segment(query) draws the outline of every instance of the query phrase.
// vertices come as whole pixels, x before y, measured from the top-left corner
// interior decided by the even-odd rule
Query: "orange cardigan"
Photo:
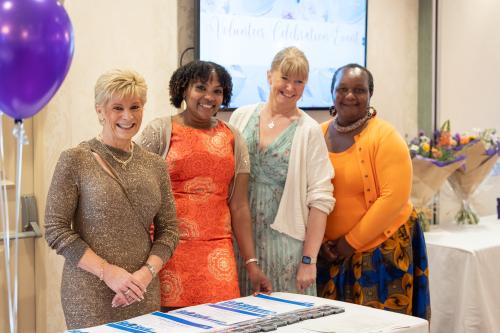
[[[367,209],[361,220],[346,234],[346,241],[359,252],[368,251],[378,246],[392,235],[402,225],[408,220],[412,210],[410,199],[412,179],[412,167],[411,160],[406,143],[392,125],[376,117],[371,119],[361,133],[355,136],[355,150],[359,167],[363,176],[364,198]],[[323,133],[325,133],[331,120],[322,124]],[[341,223],[341,221],[330,221],[327,223]]]

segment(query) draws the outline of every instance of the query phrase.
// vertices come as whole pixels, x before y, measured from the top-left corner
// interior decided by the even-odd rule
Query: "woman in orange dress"
[[[164,157],[168,165],[179,223],[180,243],[172,258],[160,272],[162,305],[163,310],[225,300],[240,297],[236,264],[232,242],[233,232],[240,251],[245,259],[249,276],[255,291],[269,292],[272,286],[259,267],[255,254],[247,195],[248,190],[249,164],[247,148],[238,131],[226,123],[214,117],[222,105],[229,105],[232,87],[231,77],[223,67],[212,62],[194,61],[176,70],[170,81],[171,102],[176,107],[185,106],[180,114],[156,119],[149,124],[142,134],[141,142],[143,147]]]

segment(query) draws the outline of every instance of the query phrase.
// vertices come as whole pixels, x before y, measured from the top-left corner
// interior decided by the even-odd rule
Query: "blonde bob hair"
[[[95,105],[104,105],[110,101],[114,97],[122,98],[129,97],[138,97],[143,105],[146,103],[147,97],[147,85],[143,77],[135,71],[131,70],[114,69],[106,72],[99,77],[95,86]]]
[[[279,71],[283,74],[287,76],[294,76],[298,77],[307,81],[309,72],[309,63],[304,53],[296,47],[292,46],[283,49],[276,54],[271,64],[271,71]]]

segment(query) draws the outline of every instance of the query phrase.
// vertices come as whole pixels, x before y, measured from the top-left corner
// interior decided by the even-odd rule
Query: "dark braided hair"
[[[210,80],[210,76],[214,73],[217,75],[219,82],[223,89],[223,98],[222,107],[228,107],[232,96],[232,80],[230,75],[224,67],[213,62],[196,60],[178,68],[173,74],[169,82],[170,103],[177,108],[180,107],[186,91],[191,83],[200,81],[206,83]]]
[[[368,78],[368,83],[369,93],[371,97],[373,95],[374,87],[374,82],[372,73],[365,67],[355,63],[351,63],[349,64],[348,64],[338,68],[335,72],[332,79],[331,88],[331,93],[333,94],[335,86],[336,81],[339,74],[343,71],[347,69],[352,69],[356,68],[360,69],[367,74]]]

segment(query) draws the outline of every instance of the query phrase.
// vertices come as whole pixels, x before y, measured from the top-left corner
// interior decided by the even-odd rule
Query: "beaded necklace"
[[[376,111],[375,109],[370,107],[373,111],[373,112],[368,111],[366,115],[362,118],[357,120],[357,121],[350,125],[344,126],[338,124],[338,116],[336,116],[333,122],[333,127],[340,133],[348,133],[353,131],[361,127],[370,119],[376,115]]]

